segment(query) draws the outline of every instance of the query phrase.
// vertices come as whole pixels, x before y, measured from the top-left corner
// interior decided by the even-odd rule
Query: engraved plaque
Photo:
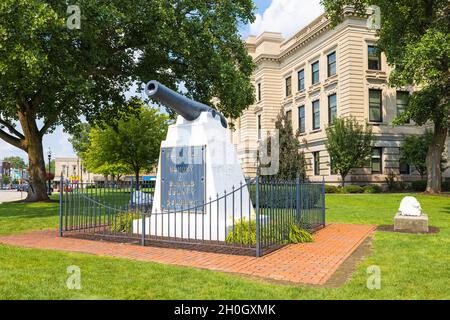
[[[163,211],[178,211],[192,208],[192,212],[196,209],[198,213],[204,212],[205,194],[205,146],[181,146],[179,147],[170,147],[161,149],[161,206]]]

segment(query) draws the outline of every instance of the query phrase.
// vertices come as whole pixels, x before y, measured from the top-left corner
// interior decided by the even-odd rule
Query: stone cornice
[[[275,62],[280,63],[284,59],[289,56],[295,53],[297,50],[316,38],[318,37],[326,31],[332,29],[331,21],[327,18],[325,12],[299,31],[293,36],[282,43],[281,46],[288,45],[288,43],[293,41],[293,43],[287,47],[283,49],[281,53],[276,55],[266,54],[261,54],[255,57],[254,61],[255,65],[265,61]],[[346,7],[343,12],[344,18],[353,18],[366,19],[368,15],[363,16],[357,15],[351,7]]]

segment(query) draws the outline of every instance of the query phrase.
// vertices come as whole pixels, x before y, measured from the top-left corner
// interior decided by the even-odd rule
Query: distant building
[[[416,126],[413,122],[397,126],[391,125],[395,117],[403,112],[409,96],[413,90],[410,86],[399,89],[388,86],[388,80],[392,67],[388,65],[385,55],[376,49],[377,36],[375,31],[368,28],[365,17],[357,17],[350,11],[345,13],[343,22],[334,29],[324,13],[285,41],[280,33],[264,32],[257,37],[251,36],[246,40],[247,49],[256,66],[252,79],[256,94],[256,103],[245,110],[236,121],[232,137],[238,151],[244,172],[248,176],[255,176],[257,171],[257,147],[262,134],[274,129],[278,114],[283,111],[291,122],[294,130],[300,132],[300,151],[304,151],[307,163],[307,177],[313,181],[320,181],[324,178],[327,183],[340,183],[340,178],[332,168],[330,158],[325,146],[326,138],[326,129],[336,117],[344,117],[353,116],[360,124],[369,123],[376,139],[372,157],[363,168],[355,168],[347,178],[354,183],[383,183],[390,172],[396,174],[404,181],[418,180],[420,176],[412,165],[402,162],[400,158],[400,148],[406,136],[422,134],[425,128]],[[446,178],[450,178],[450,169],[442,175]]]
[[[0,171],[1,177],[6,176],[10,177],[11,175],[11,163],[9,162],[2,161],[0,164]]]
[[[59,182],[61,174],[65,180],[69,180],[73,182],[85,182],[90,183],[98,181],[104,181],[105,179],[103,175],[98,174],[94,174],[86,170],[83,166],[81,159],[76,157],[59,157],[55,159],[55,176],[54,180]]]
[[[73,182],[83,182],[88,183],[101,182],[106,180],[104,175],[92,173],[88,171],[83,166],[82,159],[75,157],[60,157],[55,159],[55,176],[54,181],[56,182],[60,181],[61,173],[64,179]],[[144,181],[148,181],[155,180],[156,176],[156,171],[151,172],[142,174],[140,178]],[[130,180],[134,179],[134,175],[123,175],[120,180]]]
[[[21,184],[28,180],[29,176],[28,171],[27,169],[22,169],[12,168],[10,171],[10,177],[12,182],[16,181]]]

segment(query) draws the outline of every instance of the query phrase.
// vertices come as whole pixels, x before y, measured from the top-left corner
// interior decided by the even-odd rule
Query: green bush
[[[292,185],[274,182],[273,184],[267,183],[260,183],[259,200],[259,207],[262,208],[270,207],[275,208],[284,208],[288,209],[292,208],[296,208],[297,186],[294,184]],[[307,183],[299,185],[300,191],[300,205],[302,209],[308,209],[320,205],[321,196],[323,191],[322,186],[318,184]],[[251,184],[248,188],[253,205],[256,205],[256,186]],[[293,198],[294,203],[291,202]]]
[[[416,191],[417,192],[424,192],[426,190],[427,182],[426,180],[417,180],[412,182],[411,185],[412,190]]]
[[[382,192],[382,188],[380,186],[376,185],[367,185],[363,187],[363,193],[380,193]]]
[[[134,217],[133,212],[129,211],[125,212],[122,212],[118,214],[114,217],[112,222],[111,225],[111,232],[118,233],[128,233],[132,231],[132,225]]]
[[[284,238],[281,242],[286,244],[289,243],[295,243],[312,242],[313,240],[312,235],[303,228],[307,225],[301,222],[301,228],[295,224],[287,225],[289,224],[272,224],[268,223],[261,231],[260,236],[261,242],[272,242],[274,237],[282,236]],[[240,220],[234,224],[234,232],[233,230],[226,236],[226,242],[232,244],[256,245],[256,221],[253,219],[250,223],[244,218],[241,224]]]
[[[442,181],[442,186],[441,188],[443,192],[450,192],[450,181],[444,181],[443,183]]]
[[[245,218],[241,221],[234,223],[234,230],[231,231],[226,238],[226,243],[237,243],[247,245],[256,245],[256,222],[254,219],[249,223]]]
[[[325,185],[325,193],[331,193],[329,194],[338,193],[340,192],[340,190],[337,186],[329,185]]]
[[[364,191],[362,187],[357,185],[348,185],[343,188],[344,193],[363,193],[363,191]]]
[[[289,243],[300,243],[313,242],[313,238],[311,234],[303,229],[299,228],[297,225],[293,224],[290,226],[289,239]]]

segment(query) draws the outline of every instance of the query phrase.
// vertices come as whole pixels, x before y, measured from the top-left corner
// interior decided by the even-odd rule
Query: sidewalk
[[[0,190],[0,203],[5,202],[11,202],[20,200],[24,200],[27,196],[27,192],[22,192],[15,190]]]
[[[204,252],[180,249],[132,245],[101,241],[96,241],[65,237],[59,238],[55,230],[32,232],[23,234],[0,237],[0,243],[33,248],[60,250],[94,254],[98,255],[147,261],[213,270],[293,283],[302,284],[324,285],[338,268],[377,227],[372,225],[335,224],[329,224],[314,235],[315,243],[291,244],[260,258],[219,253]]]

